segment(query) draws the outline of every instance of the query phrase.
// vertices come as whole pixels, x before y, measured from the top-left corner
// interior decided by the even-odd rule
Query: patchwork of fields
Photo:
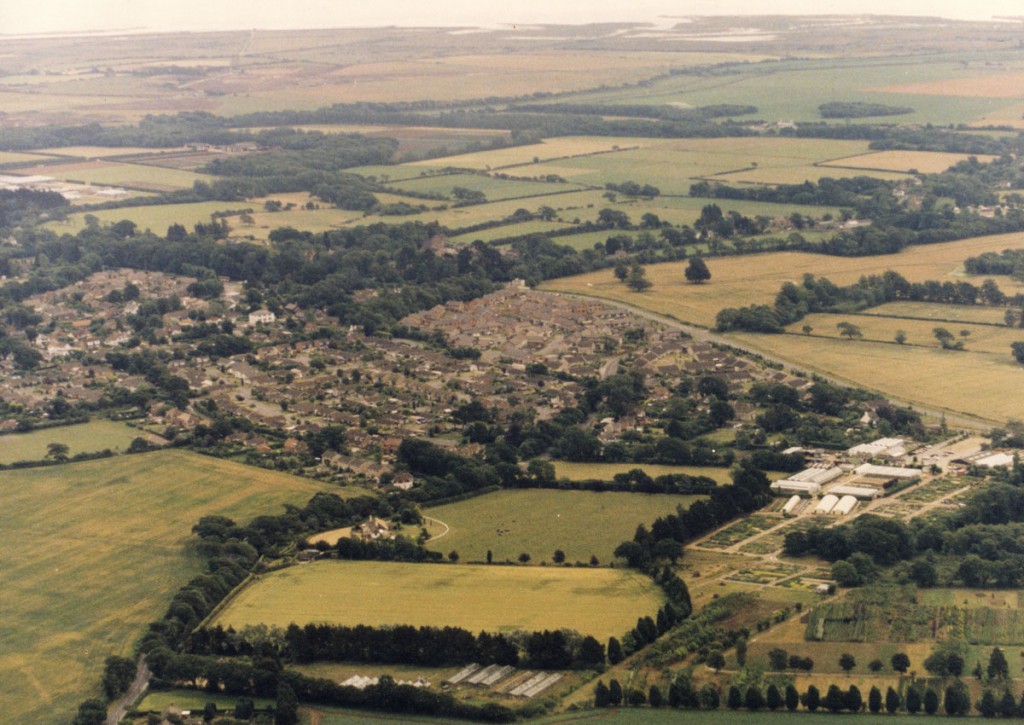
[[[314,622],[379,626],[402,623],[418,626],[459,626],[475,632],[571,628],[604,641],[610,636],[620,636],[634,625],[638,616],[654,613],[663,602],[660,590],[644,574],[624,569],[517,566],[428,565],[381,562],[352,562],[322,561],[268,573],[240,592],[212,623],[239,628],[248,624],[286,625]]]
[[[4,512],[4,535],[0,541],[0,587],[3,593],[3,617],[0,621],[0,671],[4,672],[0,706],[10,722],[63,723],[81,699],[94,694],[104,659],[111,654],[127,655],[146,624],[162,615],[172,594],[198,572],[199,561],[187,548],[192,526],[204,515],[216,513],[243,519],[280,510],[282,503],[303,504],[322,487],[308,480],[179,451],[164,451],[77,464],[0,473],[0,507]]]

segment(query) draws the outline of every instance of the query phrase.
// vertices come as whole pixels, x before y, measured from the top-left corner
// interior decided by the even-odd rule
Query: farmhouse
[[[351,534],[352,538],[366,541],[382,539],[392,539],[395,535],[391,531],[389,522],[379,518],[371,516],[367,521],[352,528]]]
[[[249,313],[248,318],[249,325],[268,324],[273,323],[276,319],[275,313],[266,309],[260,309]]]

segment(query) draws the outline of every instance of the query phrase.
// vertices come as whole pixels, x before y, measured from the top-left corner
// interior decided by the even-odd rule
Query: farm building
[[[857,445],[847,450],[847,454],[851,457],[859,459],[880,458],[896,459],[905,456],[907,452],[904,440],[899,438],[880,438],[880,439],[867,443]]]
[[[873,478],[894,479],[905,481],[911,480],[919,477],[921,474],[921,469],[873,465],[865,463],[854,469],[854,473],[860,476]]]
[[[793,495],[782,508],[782,512],[784,516],[789,516],[793,515],[797,507],[799,506],[802,499],[799,495]]]
[[[994,453],[987,453],[966,462],[979,467],[987,469],[1012,466],[1014,459],[1013,455],[1003,452],[996,452]]]
[[[871,500],[882,496],[884,492],[882,489],[870,486],[842,485],[831,488],[830,493],[840,497],[853,497],[860,500]]]
[[[858,504],[858,499],[851,495],[844,495],[828,513],[835,516],[844,516],[850,514]]]
[[[820,492],[822,485],[836,479],[844,473],[838,466],[831,468],[809,468],[786,478],[772,483],[770,489],[778,495],[786,495],[797,494],[807,496],[811,496]]]
[[[814,515],[827,515],[831,513],[833,508],[839,503],[839,498],[831,494],[825,495],[814,509]]]

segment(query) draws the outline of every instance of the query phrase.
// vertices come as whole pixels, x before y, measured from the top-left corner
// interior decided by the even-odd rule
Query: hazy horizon
[[[514,3],[485,0],[446,0],[431,4],[402,0],[355,1],[299,0],[286,4],[264,0],[180,0],[171,5],[164,0],[95,0],[85,3],[69,0],[40,0],[0,8],[0,35],[58,34],[127,31],[145,32],[331,28],[396,26],[483,26],[529,24],[576,24],[618,22],[651,22],[660,24],[697,16],[869,14],[932,17],[962,20],[988,20],[999,17],[1024,16],[1019,0],[905,0],[899,3],[883,0],[771,0],[691,0],[685,3],[666,0],[639,0],[627,6],[610,0],[555,2],[551,0],[518,0]]]

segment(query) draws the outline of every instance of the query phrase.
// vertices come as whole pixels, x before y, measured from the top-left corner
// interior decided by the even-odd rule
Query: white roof
[[[772,483],[769,488],[773,491],[784,493],[804,493],[808,495],[812,495],[818,493],[821,489],[820,483],[810,481],[798,481],[790,479],[783,479]]]
[[[872,499],[881,495],[882,491],[878,488],[847,485],[833,487],[830,492],[837,496],[851,496],[860,499]]]
[[[809,481],[821,484],[826,483],[842,475],[843,471],[839,467],[825,468],[816,468],[812,467],[795,474],[788,476],[786,480],[795,481]]]
[[[1013,456],[1003,452],[998,452],[978,459],[973,462],[977,465],[986,468],[992,468],[1012,465],[1013,461]]]
[[[857,499],[851,495],[847,495],[840,499],[829,513],[836,515],[845,515],[850,513],[857,505]]]
[[[904,441],[899,438],[881,438],[874,441],[857,445],[850,448],[847,452],[852,455],[865,455],[869,456],[885,454],[898,449],[903,449]]]
[[[854,469],[854,472],[859,475],[868,476],[890,478],[899,478],[908,479],[917,477],[921,475],[921,470],[914,468],[906,468],[874,465],[865,463]]]
[[[821,499],[814,511],[815,514],[829,514],[839,501],[838,497],[829,493]]]
[[[784,506],[782,510],[784,513],[788,513],[795,509],[799,504],[802,499],[799,495],[793,495],[787,502]]]

